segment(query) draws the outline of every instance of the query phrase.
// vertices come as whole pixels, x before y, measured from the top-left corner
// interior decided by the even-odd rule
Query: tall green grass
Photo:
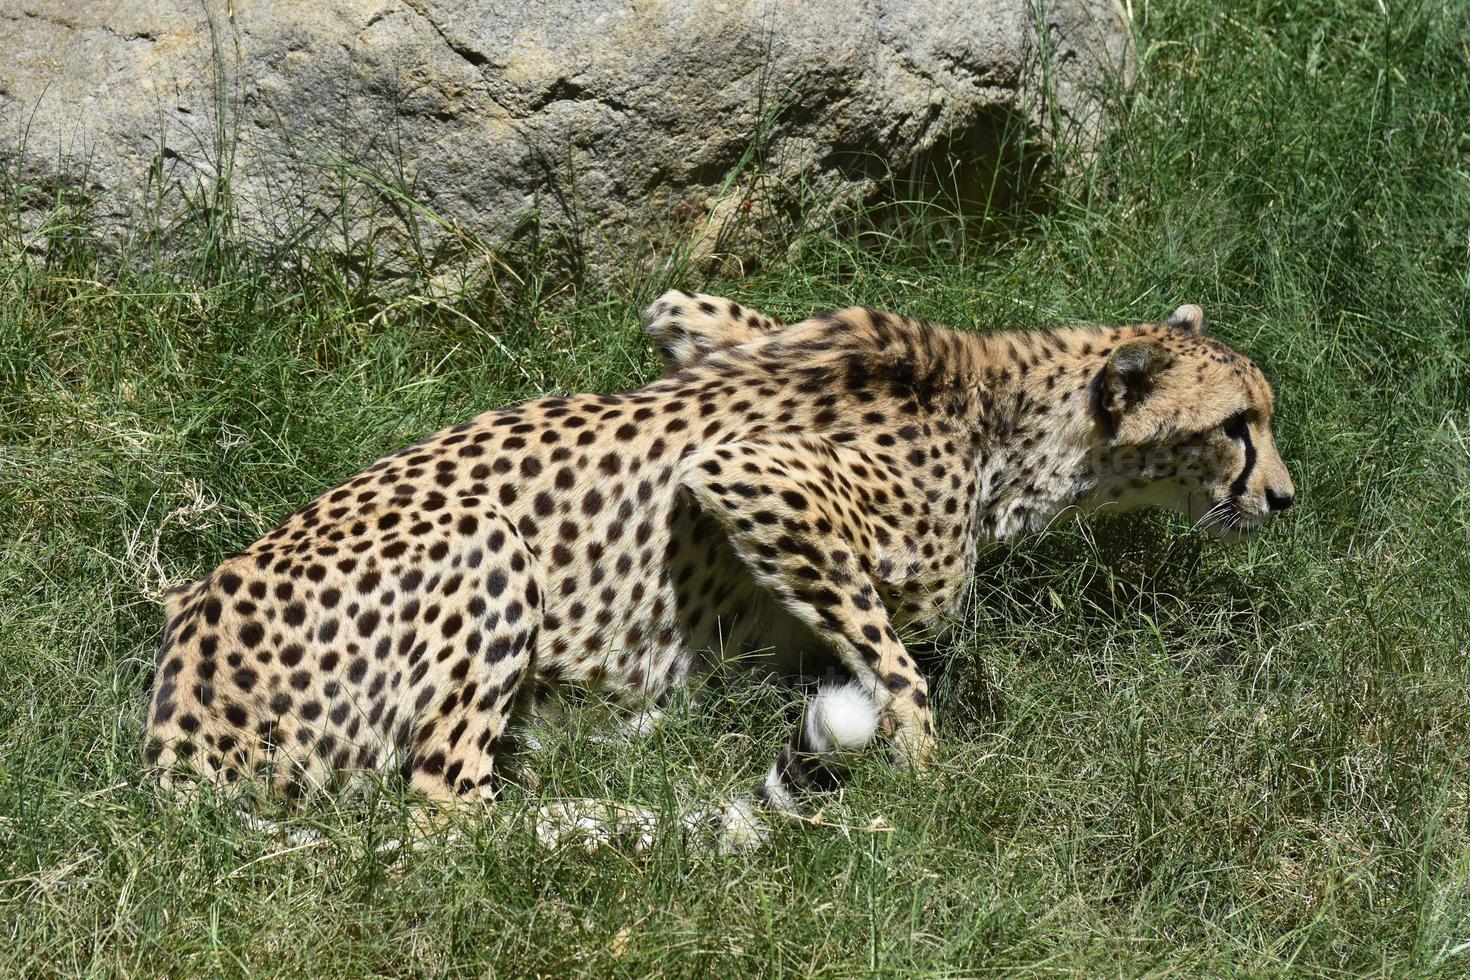
[[[594,286],[557,278],[535,263],[445,290],[420,272],[380,278],[370,249],[343,260],[301,244],[270,254],[240,246],[217,207],[142,235],[119,255],[96,244],[84,209],[59,196],[44,211],[48,234],[8,232],[0,270],[0,972],[15,974],[814,975],[1155,974],[1465,975],[1470,964],[1470,390],[1470,8],[1446,2],[1137,3],[1141,73],[1103,147],[1036,190],[1035,208],[989,215],[907,206],[898,220],[810,222],[794,246],[742,281],[697,281],[688,270]],[[1161,317],[1183,301],[1202,304],[1215,334],[1253,354],[1278,386],[1278,437],[1299,489],[1299,507],[1244,547],[1221,549],[1163,517],[1055,529],[986,563],[956,641],[934,652],[943,758],[921,779],[870,760],[816,826],[782,826],[758,856],[718,857],[669,834],[648,852],[548,850],[512,823],[465,824],[457,838],[403,853],[378,848],[402,832],[407,807],[393,788],[305,814],[320,840],[282,839],[207,801],[180,807],[139,781],[140,735],[165,586],[204,571],[320,490],[415,437],[490,406],[555,391],[627,389],[655,375],[636,311],[669,284],[705,288],[787,317],[856,301],[973,329]],[[509,810],[534,797],[600,795],[673,811],[726,798],[762,772],[786,732],[791,694],[761,686],[717,692],[647,741],[597,741],[599,704],[576,709],[524,761],[541,781],[508,794]],[[6,190],[8,215],[44,195],[14,177]]]

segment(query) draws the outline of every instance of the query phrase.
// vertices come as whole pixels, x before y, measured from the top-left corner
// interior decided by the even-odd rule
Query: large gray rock
[[[956,155],[970,170],[990,165],[1011,129],[1041,142],[1092,137],[1096,126],[1095,90],[1127,76],[1129,25],[1116,0],[868,0],[862,3],[764,0],[310,0],[0,0],[6,55],[0,59],[0,156],[32,181],[79,180],[91,191],[100,222],[125,230],[185,200],[217,203],[226,185],[245,231],[271,240],[302,232],[411,251],[437,262],[487,243],[539,240],[602,271],[682,245],[741,253],[802,207],[834,206],[871,194],[884,174],[921,172],[941,157]]]

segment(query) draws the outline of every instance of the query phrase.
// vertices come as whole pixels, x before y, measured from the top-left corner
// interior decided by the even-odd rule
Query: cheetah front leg
[[[671,289],[662,295],[645,312],[645,330],[657,343],[660,357],[669,373],[690,367],[713,352],[756,340],[785,329],[781,321],[722,297]]]
[[[900,755],[918,766],[928,761],[935,747],[927,684],[892,627],[873,578],[878,563],[875,518],[867,509],[877,490],[866,485],[872,478],[857,452],[811,436],[771,435],[752,440],[709,448],[688,458],[680,481],[700,505],[722,524],[737,555],[780,603],[830,645],[877,708],[893,719],[895,743]],[[808,716],[790,747],[792,758],[802,755],[802,734],[821,735],[822,719]],[[832,732],[826,741],[843,745],[841,732]]]

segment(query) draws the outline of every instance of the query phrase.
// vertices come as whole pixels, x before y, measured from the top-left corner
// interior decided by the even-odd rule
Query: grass
[[[1139,6],[1140,79],[1102,150],[1043,191],[1046,205],[1002,221],[976,215],[809,227],[792,250],[739,282],[633,277],[607,285],[560,284],[536,270],[434,294],[424,278],[378,279],[298,245],[287,262],[239,250],[215,211],[112,255],[95,247],[76,208],[57,198],[45,247],[0,253],[0,973],[10,974],[568,975],[1263,974],[1460,976],[1470,971],[1470,138],[1470,10],[1458,4],[1282,0],[1227,5],[1182,0]],[[549,850],[506,823],[466,824],[459,839],[399,855],[375,850],[402,829],[407,807],[393,788],[303,816],[323,837],[300,845],[248,827],[228,805],[171,803],[139,780],[141,729],[165,585],[203,572],[320,490],[421,434],[498,404],[555,391],[627,389],[656,372],[635,312],[666,285],[702,286],[787,317],[854,300],[974,328],[1161,317],[1182,301],[1202,304],[1216,334],[1255,355],[1279,389],[1278,437],[1299,489],[1299,508],[1248,545],[1223,549],[1160,517],[1049,531],[980,569],[975,609],[936,659],[943,759],[922,779],[867,761],[819,827],[783,826],[758,856],[717,857],[670,835],[648,852]],[[600,795],[673,810],[748,786],[783,739],[790,694],[749,686],[680,712],[650,741],[593,741],[598,705],[576,710],[530,759],[546,795]],[[7,208],[39,193],[11,181]]]

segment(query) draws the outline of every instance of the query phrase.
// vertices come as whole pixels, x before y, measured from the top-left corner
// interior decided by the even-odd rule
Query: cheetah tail
[[[781,751],[758,791],[758,796],[769,806],[778,811],[799,811],[802,797],[812,793],[835,790],[847,773],[846,760],[866,747],[875,735],[880,714],[870,694],[856,681],[821,688],[808,704],[801,721],[787,745]]]

